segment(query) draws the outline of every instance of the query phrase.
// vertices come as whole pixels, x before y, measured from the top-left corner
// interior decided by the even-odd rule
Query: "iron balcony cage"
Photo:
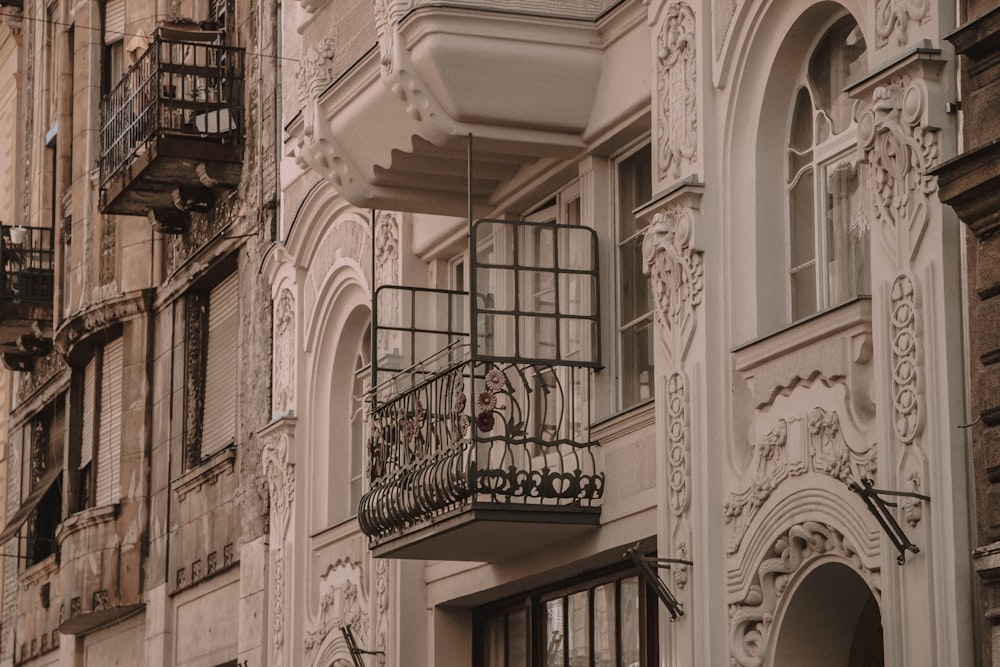
[[[100,177],[102,189],[115,179],[125,179],[134,160],[150,149],[153,139],[162,136],[225,143],[242,146],[244,139],[244,49],[221,44],[170,39],[157,34],[147,49],[129,68],[104,98],[101,107],[101,136]]]
[[[480,220],[471,229],[469,259],[469,292],[396,286],[379,286],[373,302],[374,344],[368,450],[368,488],[359,505],[358,516],[363,531],[377,544],[478,503],[556,508],[593,508],[603,495],[604,477],[597,465],[589,424],[591,370],[600,366],[597,242],[595,232],[587,227],[518,221]]]
[[[17,303],[32,304],[51,307],[54,287],[53,261],[54,257],[54,236],[52,228],[0,225],[0,299],[7,303]]]

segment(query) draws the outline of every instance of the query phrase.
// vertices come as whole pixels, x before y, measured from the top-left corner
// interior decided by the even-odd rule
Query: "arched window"
[[[356,513],[363,490],[364,462],[364,453],[367,436],[365,395],[370,386],[370,366],[371,332],[370,326],[364,334],[360,343],[355,364],[353,388],[352,392],[350,466],[350,506],[352,514]]]
[[[854,102],[845,91],[846,84],[866,71],[865,42],[853,18],[846,15],[832,24],[815,46],[799,74],[788,127],[785,181],[788,225],[788,275],[792,321],[797,320],[860,295],[870,293],[870,233],[858,220],[859,186],[856,152],[856,123],[853,117]]]

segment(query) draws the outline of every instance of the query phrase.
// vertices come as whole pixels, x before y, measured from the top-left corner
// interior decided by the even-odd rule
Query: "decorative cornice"
[[[124,295],[116,299],[103,302],[69,317],[56,331],[54,345],[59,354],[69,361],[75,357],[80,345],[88,340],[91,336],[119,323],[150,311],[155,289],[145,289]]]

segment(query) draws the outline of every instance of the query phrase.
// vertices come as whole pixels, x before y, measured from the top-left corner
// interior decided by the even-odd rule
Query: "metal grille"
[[[7,301],[39,304],[51,306],[53,295],[53,276],[54,236],[52,228],[34,227],[14,227],[0,224],[0,289],[0,298]]]

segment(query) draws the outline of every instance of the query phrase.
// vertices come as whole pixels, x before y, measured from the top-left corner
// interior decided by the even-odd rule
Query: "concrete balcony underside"
[[[294,155],[301,166],[313,169],[331,181],[348,201],[357,206],[461,215],[467,212],[468,136],[473,135],[472,192],[475,212],[488,210],[497,190],[524,167],[540,160],[565,158],[580,154],[602,78],[604,54],[596,22],[468,8],[418,6],[392,28],[391,40],[383,38],[382,53],[373,49],[311,102],[288,126]]]

